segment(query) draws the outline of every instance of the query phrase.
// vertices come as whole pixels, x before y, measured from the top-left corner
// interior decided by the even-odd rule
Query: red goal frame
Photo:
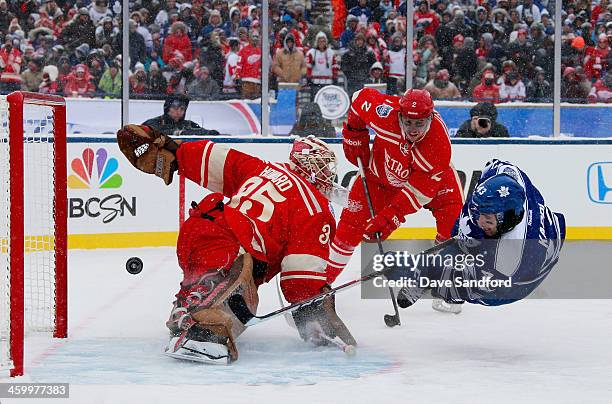
[[[55,221],[55,307],[53,336],[57,338],[67,338],[67,332],[67,178],[66,105],[63,97],[19,91],[8,95],[7,100],[9,107],[10,195],[10,348],[13,367],[10,372],[11,377],[23,375],[24,335],[24,301],[24,180],[24,105],[29,104],[53,107],[53,126],[54,168],[55,181],[53,202]]]

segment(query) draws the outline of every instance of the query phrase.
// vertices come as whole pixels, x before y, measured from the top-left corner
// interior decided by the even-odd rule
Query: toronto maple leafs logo
[[[388,117],[390,113],[393,109],[394,108],[389,105],[385,104],[382,104],[376,107],[376,112],[379,117],[384,118]]]
[[[510,195],[509,188],[508,186],[502,186],[496,191],[499,193],[500,197],[506,197]]]

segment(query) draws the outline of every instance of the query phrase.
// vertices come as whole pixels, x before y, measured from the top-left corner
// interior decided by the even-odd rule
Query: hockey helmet
[[[400,99],[399,103],[400,107],[399,116],[398,115],[401,130],[405,139],[411,142],[415,142],[423,138],[429,130],[433,116],[434,106],[433,101],[429,92],[425,90],[413,89],[408,89]]]
[[[290,153],[290,160],[295,166],[297,171],[307,180],[328,197],[333,187],[337,169],[337,162],[335,154],[325,142],[311,135],[307,137],[299,137],[294,140]]]
[[[469,207],[473,221],[476,222],[482,213],[495,215],[498,223],[497,230],[499,235],[505,233],[513,229],[522,220],[524,213],[524,204],[526,199],[526,195],[523,187],[513,178],[506,174],[500,174],[486,180],[475,189],[472,195]]]

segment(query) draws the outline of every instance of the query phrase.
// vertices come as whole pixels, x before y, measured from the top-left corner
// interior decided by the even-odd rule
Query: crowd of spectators
[[[333,19],[325,13],[311,19],[314,0],[270,0],[270,33],[261,35],[261,6],[252,0],[135,0],[131,5],[129,27],[129,58],[122,57],[121,2],[107,0],[0,0],[0,90],[5,93],[18,89],[77,97],[116,97],[121,95],[122,63],[129,63],[131,97],[163,98],[166,94],[187,94],[193,99],[258,98],[261,91],[261,40],[270,40],[271,86],[275,89],[278,82],[294,83],[314,94],[324,85],[341,83],[351,95],[365,83],[386,84],[388,93],[395,94],[405,89],[407,3],[394,0],[331,0]],[[547,0],[417,0],[414,12],[413,87],[425,88],[437,99],[467,99],[480,102],[551,101],[554,67],[554,2]],[[608,72],[612,39],[612,7],[607,0],[563,0],[562,98],[574,102],[612,102],[612,73]]]

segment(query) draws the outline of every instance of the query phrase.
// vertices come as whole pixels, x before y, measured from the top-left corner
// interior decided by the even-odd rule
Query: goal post
[[[0,369],[10,369],[11,376],[23,375],[24,336],[29,331],[51,331],[54,337],[63,338],[67,337],[67,196],[66,111],[65,102],[62,97],[25,92],[15,92],[0,98]]]

